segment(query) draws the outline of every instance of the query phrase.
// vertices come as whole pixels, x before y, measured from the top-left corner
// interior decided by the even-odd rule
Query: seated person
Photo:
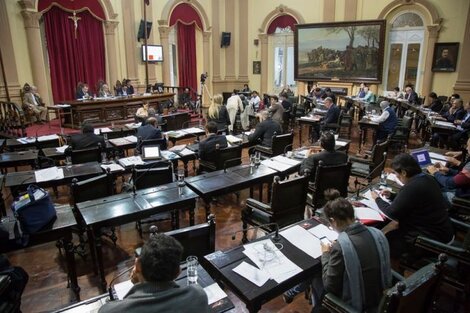
[[[441,117],[439,119],[452,123],[463,120],[467,112],[463,108],[463,100],[459,99],[460,98],[455,98],[452,102],[451,108],[446,112],[441,113]],[[431,146],[437,146],[439,142],[441,146],[447,141],[448,133],[435,132],[432,136],[430,142]]]
[[[366,92],[364,88],[366,87],[366,84],[361,82],[360,87],[356,96],[358,98],[364,98],[366,94]]]
[[[253,108],[255,112],[257,112],[260,104],[261,100],[259,96],[257,91],[253,91],[250,99],[249,102],[250,105],[253,105]]]
[[[312,149],[308,157],[302,161],[300,168],[300,174],[303,174],[305,170],[309,169],[310,173],[310,181],[313,182],[315,181],[316,169],[320,161],[323,161],[323,165],[338,165],[346,163],[348,160],[348,156],[346,153],[337,151],[335,149],[335,138],[333,133],[329,132],[323,132],[320,138],[320,145],[323,150],[318,153],[313,153]]]
[[[423,106],[428,108],[432,110],[431,111],[435,112],[440,113],[443,108],[443,104],[439,99],[436,93],[435,92],[431,92],[428,97],[429,97],[430,101],[429,104]]]
[[[123,300],[117,301],[111,301],[102,306],[99,311],[100,313],[115,312],[148,312],[171,313],[209,312],[208,301],[207,296],[203,289],[197,284],[186,286],[180,286],[173,281],[180,274],[180,263],[183,252],[183,248],[177,240],[169,236],[162,234],[157,234],[149,238],[143,247],[140,257],[136,258],[133,270],[131,274],[131,280],[134,285],[125,296]]]
[[[122,96],[123,94],[123,88],[122,83],[118,80],[117,79],[115,86],[114,85],[115,95],[118,96]]]
[[[322,96],[323,100],[324,99],[328,97],[331,98],[333,103],[336,103],[337,101],[336,95],[332,92],[330,87],[326,87],[328,88],[325,88],[324,94]]]
[[[207,116],[207,120],[216,122],[218,130],[220,131],[228,128],[228,125],[230,125],[230,120],[228,112],[226,107],[223,103],[223,96],[220,94],[216,94],[213,98],[208,110]]]
[[[395,111],[390,107],[390,103],[387,101],[383,101],[379,104],[382,110],[382,114],[378,117],[371,117],[371,121],[379,123],[379,128],[378,128],[376,137],[378,142],[386,140],[389,135],[393,134],[396,128],[398,121]]]
[[[282,107],[283,107],[285,112],[288,111],[290,112],[292,109],[292,104],[289,100],[287,94],[281,94],[280,98]]]
[[[148,121],[149,118],[156,118],[157,122],[157,126],[164,124],[164,121],[162,115],[158,114],[155,110],[154,108],[149,108],[148,111],[148,115],[143,121],[141,125],[142,126],[146,125]]]
[[[367,85],[365,85],[364,88],[364,93],[365,93],[364,97],[360,98],[358,99],[360,100],[369,103],[374,101],[375,99],[373,92],[371,91]]]
[[[75,134],[71,135],[71,148],[74,150],[78,150],[92,148],[97,147],[99,143],[102,149],[106,148],[104,137],[100,135],[96,135],[94,132],[94,127],[88,123],[84,123],[82,126],[82,134]]]
[[[34,86],[25,85],[23,91],[24,91],[23,100],[23,105],[33,112],[36,118],[36,122],[42,124],[47,121],[47,110],[42,101],[39,94],[37,92],[37,88]]]
[[[141,107],[137,110],[135,114],[136,118],[136,120],[141,122],[145,120],[148,116],[149,114],[149,104],[148,102],[144,102]]]
[[[157,127],[157,119],[154,117],[149,117],[146,121],[145,125],[141,125],[137,130],[136,137],[143,141],[147,140],[163,138],[161,130]],[[166,150],[166,140],[164,145],[159,148],[162,150]],[[136,149],[139,153],[140,151],[140,146],[139,143]]]
[[[333,101],[330,97],[328,97],[324,99],[324,105],[327,109],[327,111],[324,118],[320,124],[314,124],[312,128],[313,128],[313,133],[312,131],[311,138],[312,142],[316,142],[318,140],[320,132],[328,129],[328,124],[334,124],[338,123],[339,116],[340,114],[340,110]]]
[[[394,87],[394,90],[393,88],[391,96],[396,99],[403,99],[404,97],[404,95],[402,91],[401,92],[399,87]]]
[[[185,108],[192,109],[194,108],[194,104],[191,98],[190,91],[190,90],[187,86],[183,91],[178,97],[178,103],[180,108]]]
[[[283,133],[282,132],[281,125],[270,117],[270,113],[266,109],[258,113],[260,122],[256,126],[255,131],[248,136],[249,143],[253,145],[260,144],[267,147],[272,147],[272,138],[275,134],[279,135]]]
[[[244,86],[242,90],[241,91],[241,92],[246,93],[250,93],[251,91],[248,85],[249,84],[244,84]]]
[[[459,150],[461,147],[461,141],[467,140],[468,138],[468,131],[470,131],[470,102],[466,102],[463,106],[465,113],[464,117],[460,120],[454,120],[454,124],[457,125],[457,132],[450,136],[449,141],[449,148],[453,149],[454,150]]]
[[[294,92],[290,89],[290,86],[286,86],[288,87],[283,87],[282,91],[278,94],[280,95],[284,93],[288,95],[286,96],[294,96]]]
[[[281,125],[283,124],[283,118],[284,110],[283,106],[279,103],[279,99],[277,95],[274,95],[270,96],[270,106],[268,110],[270,112],[272,119],[273,120],[277,122]]]
[[[417,93],[416,93],[411,85],[407,85],[405,88],[405,94],[404,99],[413,104],[419,104],[419,98]]]
[[[458,168],[464,162],[460,162],[456,159],[450,156],[448,163],[451,165],[457,166],[457,168],[453,168],[440,165],[440,163],[435,164],[428,167],[427,170],[437,181],[441,187],[441,189],[448,200],[450,204],[455,196],[464,198],[468,198],[470,195],[470,162],[467,162],[459,172]],[[470,139],[467,139],[467,152],[470,153]]]
[[[338,198],[327,203],[324,208],[324,214],[333,229],[339,233],[338,240],[330,244],[321,243],[322,254],[321,258],[322,268],[322,280],[324,291],[335,295],[350,305],[359,312],[375,312],[380,302],[384,290],[391,287],[392,280],[390,260],[390,250],[385,237],[381,231],[375,228],[365,226],[355,220],[354,210],[350,202],[343,198]],[[313,284],[314,303],[320,305],[319,297],[321,293],[314,279]],[[313,312],[317,312],[315,305]]]
[[[78,83],[76,94],[76,99],[87,99],[91,98],[91,95],[89,93],[89,88],[88,84],[79,82],[81,83]]]
[[[112,97],[113,96],[112,93],[111,93],[108,85],[104,83],[105,84],[102,84],[99,90],[99,97],[104,98]]]
[[[129,95],[133,95],[134,93],[134,88],[131,83],[131,80],[130,79],[126,79],[124,80],[123,81],[123,88],[125,85],[126,89],[126,94]],[[125,84],[124,82],[125,80]]]
[[[206,124],[206,134],[207,138],[199,143],[199,149],[198,153],[199,155],[199,159],[204,161],[215,162],[214,156],[214,152],[216,148],[216,145],[219,145],[219,148],[224,148],[228,147],[228,143],[225,135],[217,135],[217,123],[211,121]]]
[[[424,174],[416,160],[410,154],[399,154],[393,160],[391,166],[398,178],[404,185],[397,194],[393,197],[389,190],[385,190],[381,191],[382,195],[393,200],[390,204],[380,198],[377,192],[373,191],[372,196],[380,209],[384,214],[392,220],[382,229],[388,240],[392,257],[397,258],[406,253],[410,256],[419,257],[421,252],[414,246],[414,242],[417,236],[421,235],[444,243],[450,242],[453,237],[453,229],[447,211],[447,206],[446,201],[441,192],[440,187],[436,180],[429,175]]]

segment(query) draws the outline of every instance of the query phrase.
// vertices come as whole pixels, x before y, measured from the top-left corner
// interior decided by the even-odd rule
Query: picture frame
[[[328,23],[302,24],[297,25],[294,34],[294,71],[295,79],[301,81],[333,81],[382,83],[386,20],[366,20],[364,21],[355,21]]]
[[[458,59],[459,46],[459,42],[453,42],[451,43],[436,43],[434,47],[432,72],[455,72]]]
[[[253,74],[261,74],[261,61],[253,61]]]

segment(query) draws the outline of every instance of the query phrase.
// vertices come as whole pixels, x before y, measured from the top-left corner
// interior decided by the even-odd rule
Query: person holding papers
[[[84,123],[82,126],[82,134],[75,134],[71,136],[71,146],[73,150],[78,150],[92,148],[98,146],[99,143],[103,149],[106,147],[105,141],[103,136],[97,135],[94,133],[94,129],[92,125],[88,123]]]
[[[355,215],[353,207],[349,201],[343,198],[338,198],[327,203],[324,208],[324,214],[335,231],[339,233],[338,240],[331,244],[321,243],[322,251],[321,261],[322,265],[322,279],[324,290],[341,298],[359,312],[375,312],[380,302],[384,290],[390,287],[392,283],[389,246],[383,233],[377,229],[365,226],[355,220]],[[318,295],[319,289],[314,280],[313,293]],[[317,312],[316,308],[322,304],[314,298],[315,306],[313,312]]]
[[[169,236],[162,234],[158,234],[149,238],[143,247],[140,257],[136,258],[133,270],[131,274],[131,280],[134,285],[124,297],[121,301],[109,301],[99,309],[100,313],[114,312],[139,313],[153,312],[166,313],[178,312],[183,313],[197,312],[204,313],[209,312],[208,299],[206,293],[197,283],[189,286],[180,286],[173,281],[180,274],[180,263],[183,252],[183,248],[177,240]]]
[[[217,145],[221,148],[224,148],[228,146],[227,140],[225,135],[217,135],[217,125],[214,121],[209,121],[206,126],[206,134],[207,138],[199,143],[199,149],[198,153],[199,155],[199,159],[205,161],[214,162],[214,152]]]
[[[392,199],[391,203],[384,201],[377,192],[372,191],[372,197],[382,212],[392,221],[382,229],[388,240],[392,257],[397,258],[407,253],[409,257],[419,257],[421,253],[414,245],[415,238],[420,235],[442,242],[447,243],[453,239],[453,229],[446,209],[447,205],[439,186],[435,179],[429,175],[423,174],[417,161],[410,154],[399,154],[393,160],[391,166],[398,179],[404,184],[396,196],[393,197],[389,190],[382,190],[381,194],[387,198]]]
[[[371,117],[371,121],[379,123],[379,127],[377,131],[376,138],[378,142],[386,140],[389,135],[393,134],[397,125],[398,121],[395,111],[390,107],[390,103],[387,101],[383,101],[379,104],[382,110],[382,114],[378,117]]]

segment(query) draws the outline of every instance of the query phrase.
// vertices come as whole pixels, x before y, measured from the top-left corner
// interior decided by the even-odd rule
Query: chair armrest
[[[199,167],[201,167],[201,166],[205,168],[207,168],[214,171],[216,170],[216,167],[214,163],[202,160],[199,160]]]
[[[268,154],[272,154],[272,149],[271,147],[267,147],[262,145],[256,145],[255,148],[255,150]]]
[[[359,311],[358,311],[353,308],[348,304],[338,297],[330,293],[327,293],[324,298],[323,301],[323,306],[329,309],[331,308],[334,311],[330,310],[330,312],[353,313],[359,313]]]
[[[252,198],[248,198],[246,201],[246,205],[251,209],[257,209],[265,211],[270,211],[271,209],[272,208],[268,205],[264,203],[259,201]]]
[[[463,229],[467,231],[470,231],[470,224],[467,223],[453,218],[450,218],[452,224],[458,228]]]
[[[370,160],[366,158],[361,158],[353,156],[350,156],[349,159],[350,162],[354,162],[366,164],[372,164],[371,160]]]
[[[393,270],[391,270],[392,276],[392,280],[393,280],[392,284],[395,285],[396,283],[397,282],[402,281],[406,280],[404,279],[406,278],[397,272]]]
[[[415,246],[423,248],[423,249],[437,253],[444,253],[449,256],[454,257],[470,265],[470,253],[463,248],[453,246],[428,238],[422,236],[418,236],[415,242]]]

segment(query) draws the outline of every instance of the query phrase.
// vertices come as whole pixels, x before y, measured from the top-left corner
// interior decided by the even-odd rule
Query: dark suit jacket
[[[328,110],[323,121],[323,124],[337,124],[340,112],[340,111],[339,107],[334,104],[328,109]]]
[[[145,124],[144,126],[140,126],[137,130],[137,134],[135,135],[139,138],[140,136],[142,140],[145,140],[162,138],[161,130],[157,128],[156,128],[149,124]]]
[[[73,150],[78,150],[92,148],[98,146],[98,143],[100,143],[102,148],[105,148],[106,146],[103,136],[97,135],[93,133],[87,133],[83,134],[75,134],[71,136],[71,146]]]
[[[324,165],[338,165],[346,163],[348,160],[348,155],[342,152],[335,151],[331,152],[324,150],[320,152],[312,155],[302,161],[300,169],[300,173],[303,174],[306,169],[310,170],[310,181],[313,182],[315,181],[316,169],[320,161],[323,161]]]
[[[352,242],[358,256],[361,266],[364,285],[365,299],[364,308],[368,309],[377,307],[382,296],[381,279],[381,267],[379,255],[374,239],[365,226],[359,223],[354,223],[346,228],[345,231]],[[343,298],[343,276],[346,271],[344,263],[343,253],[338,242],[334,242],[329,253],[323,253],[321,258],[322,264],[322,277],[325,290],[332,293],[338,297]]]
[[[226,135],[221,135],[211,134],[204,140],[199,143],[199,152],[198,150],[199,158],[202,160],[213,162],[215,161],[214,154],[215,149],[216,151],[216,145],[219,144],[219,148],[224,148],[228,146],[227,140],[225,136]]]
[[[275,132],[278,135],[282,134],[282,130],[281,125],[277,122],[271,119],[266,119],[266,120],[258,124],[255,129],[254,133],[249,135],[248,138],[249,142],[253,144],[258,144],[261,140],[261,145],[269,147],[273,146],[272,145],[272,138]]]
[[[220,130],[225,129],[231,124],[227,109],[226,109],[225,105],[224,105],[220,107],[219,112],[218,118],[212,118],[208,117],[208,121],[214,121],[217,125],[217,129]]]
[[[418,94],[414,91],[413,90],[410,94],[406,93],[405,95],[405,99],[410,103],[417,104],[419,100],[418,99]]]

